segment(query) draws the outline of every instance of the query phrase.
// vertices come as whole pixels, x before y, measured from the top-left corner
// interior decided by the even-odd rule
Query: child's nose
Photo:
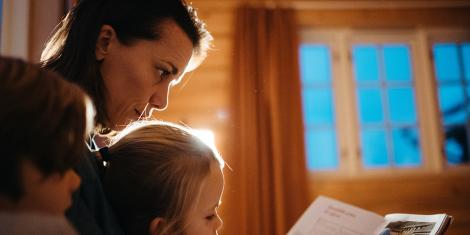
[[[218,230],[222,227],[223,223],[222,219],[217,215],[216,223],[215,228],[217,230]]]

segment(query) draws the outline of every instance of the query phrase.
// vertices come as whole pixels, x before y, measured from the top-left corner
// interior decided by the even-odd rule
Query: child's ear
[[[117,39],[116,33],[114,29],[109,25],[103,25],[100,30],[96,43],[95,52],[96,60],[100,61],[104,59],[108,53],[111,46],[111,43]]]
[[[164,219],[160,217],[155,217],[151,222],[149,226],[149,234],[152,235],[159,235],[161,231],[162,227],[164,223]]]

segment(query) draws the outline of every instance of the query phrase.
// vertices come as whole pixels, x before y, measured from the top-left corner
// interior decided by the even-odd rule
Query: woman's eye
[[[204,219],[211,220],[215,218],[215,214],[213,214],[208,216]]]
[[[158,71],[160,78],[164,79],[165,78],[169,76],[170,74],[170,72],[164,69],[158,69]]]

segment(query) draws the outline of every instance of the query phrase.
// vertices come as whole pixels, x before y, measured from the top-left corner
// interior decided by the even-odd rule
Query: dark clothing
[[[104,193],[100,176],[101,176],[103,169],[102,164],[95,154],[90,152],[75,168],[76,172],[81,178],[81,186],[73,195],[73,203],[70,209],[66,212],[66,216],[69,220],[82,235],[93,235],[97,234],[108,235],[120,235],[124,234],[112,209]]]

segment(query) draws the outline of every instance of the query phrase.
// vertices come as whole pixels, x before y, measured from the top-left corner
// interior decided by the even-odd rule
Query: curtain
[[[222,234],[270,235],[285,234],[308,206],[307,172],[305,164],[304,131],[302,116],[298,56],[298,30],[293,9],[286,9],[243,6],[237,9],[234,44],[234,68],[232,80],[232,115],[230,151],[228,162],[232,170],[227,173],[226,191],[224,195],[226,217]]]

